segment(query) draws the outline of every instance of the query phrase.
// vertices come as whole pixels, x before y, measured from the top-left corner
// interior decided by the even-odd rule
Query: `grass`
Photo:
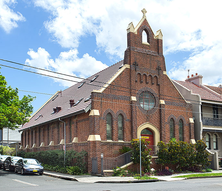
[[[153,177],[148,176],[144,176],[140,177],[141,176],[136,176],[133,178],[141,180],[156,179],[158,179]]]
[[[198,174],[191,174],[187,175],[175,176],[171,178],[189,178],[187,179],[192,178],[207,177],[213,177],[218,176],[216,177],[221,176],[222,176],[222,173],[202,173]]]

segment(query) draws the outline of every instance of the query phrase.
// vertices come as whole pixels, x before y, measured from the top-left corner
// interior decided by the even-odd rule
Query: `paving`
[[[44,171],[44,175],[63,179],[72,181],[76,181],[84,183],[133,183],[148,182],[167,181],[179,181],[187,179],[185,178],[175,178],[173,177],[178,176],[190,174],[195,174],[193,173],[180,174],[176,174],[165,176],[153,176],[153,177],[158,179],[140,180],[136,179],[133,177],[129,177],[111,176],[106,177],[100,176],[82,175],[71,175],[60,173],[48,171]],[[210,173],[221,173],[222,171],[218,170],[215,170]]]

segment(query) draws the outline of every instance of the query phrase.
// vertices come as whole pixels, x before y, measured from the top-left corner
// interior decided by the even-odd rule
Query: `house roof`
[[[90,109],[91,103],[90,95],[92,91],[97,90],[97,91],[107,86],[108,81],[116,74],[123,64],[123,61],[121,61],[103,70],[80,82],[68,88],[63,91],[58,92],[51,98],[31,117],[29,122],[23,125],[23,127],[19,130],[22,130],[44,124],[48,122],[57,120],[63,117],[80,113],[86,112]],[[71,108],[70,104],[70,100],[74,100],[74,104]]]
[[[207,87],[218,93],[222,95],[222,87],[219,87],[206,85],[206,87]]]
[[[215,86],[211,86],[201,85],[199,86],[191,82],[187,81],[181,81],[173,80],[178,83],[182,86],[190,90],[191,90],[191,92],[195,94],[199,94],[202,100],[214,101],[218,102],[222,102],[222,96],[217,93],[219,92],[217,92],[212,88],[209,87],[214,87]]]

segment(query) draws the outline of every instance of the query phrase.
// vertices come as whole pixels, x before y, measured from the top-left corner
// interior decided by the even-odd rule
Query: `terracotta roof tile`
[[[207,87],[220,94],[222,94],[222,88],[220,87],[218,87],[206,85],[206,87]]]
[[[222,101],[222,97],[216,92],[213,91],[211,87],[210,89],[209,87],[204,85],[198,86],[195,84],[191,82],[185,81],[181,81],[173,80],[175,81],[186,88],[192,91],[192,93],[197,94],[199,94],[202,100],[218,101],[220,102]]]

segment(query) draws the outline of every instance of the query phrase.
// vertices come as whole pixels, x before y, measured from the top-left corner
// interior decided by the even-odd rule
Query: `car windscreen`
[[[15,163],[20,159],[22,158],[18,158],[14,157],[13,159],[12,157],[12,161]]]
[[[5,160],[8,156],[2,156],[1,155],[0,160]]]
[[[23,161],[25,165],[38,165],[39,164],[37,160],[33,159],[26,159]]]

